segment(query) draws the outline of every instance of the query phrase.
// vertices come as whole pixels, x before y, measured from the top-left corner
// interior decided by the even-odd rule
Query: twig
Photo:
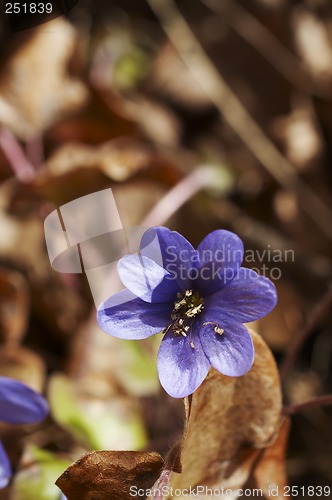
[[[305,69],[297,57],[292,54],[261,22],[242,6],[234,0],[228,1],[200,0],[207,6],[236,32],[263,57],[293,85],[303,91],[310,93],[315,93],[309,73]]]
[[[207,167],[199,167],[173,187],[152,209],[144,219],[141,225],[149,227],[163,224],[183,205],[204,187],[213,186],[214,182],[216,179],[216,169]]]
[[[28,182],[35,177],[35,173],[34,168],[27,158],[21,147],[12,133],[6,128],[0,127],[0,147],[10,164],[15,174],[20,181],[24,182]]]
[[[194,34],[172,0],[147,0],[153,10],[159,19],[167,35],[182,59],[200,86],[220,112],[228,123],[232,127],[255,156],[275,180],[286,189],[293,189],[297,195],[303,209],[306,213],[324,233],[328,238],[332,239],[332,226],[330,222],[332,218],[332,211],[304,181],[298,177],[296,169],[280,152],[265,134],[261,128],[251,116],[208,58]]]
[[[328,313],[331,309],[332,305],[332,288],[330,288],[326,294],[323,299],[314,309],[310,318],[309,319],[307,324],[295,339],[294,343],[290,347],[288,352],[280,367],[280,377],[282,382],[284,382],[300,351],[306,340],[313,334],[316,329],[322,322]]]
[[[320,396],[304,402],[284,407],[283,410],[283,414],[288,415],[292,415],[301,411],[312,408],[321,406],[325,406],[332,405],[332,395],[330,394],[326,395]]]

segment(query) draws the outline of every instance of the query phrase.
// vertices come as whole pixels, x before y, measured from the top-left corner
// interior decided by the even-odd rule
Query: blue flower
[[[48,411],[48,406],[44,398],[39,394],[21,382],[5,377],[0,376],[0,421],[12,424],[27,424],[36,423],[44,419]],[[12,474],[11,467],[8,458],[0,440],[0,488],[6,487]]]
[[[271,281],[249,269],[241,267],[244,251],[242,242],[236,234],[225,230],[217,230],[209,234],[195,250],[183,236],[164,227],[157,227],[147,231],[143,236],[139,255],[127,255],[118,262],[118,273],[126,289],[112,296],[98,307],[98,323],[105,332],[118,338],[138,340],[160,333],[164,334],[158,354],[158,371],[161,384],[171,396],[181,398],[193,393],[203,381],[211,365],[222,374],[229,376],[241,376],[251,368],[254,358],[254,350],[251,335],[243,324],[261,318],[273,309],[277,300],[276,290]]]

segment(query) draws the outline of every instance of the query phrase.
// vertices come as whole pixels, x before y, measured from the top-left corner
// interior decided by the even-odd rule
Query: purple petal
[[[147,302],[170,302],[174,303],[178,289],[176,282],[168,272],[157,264],[152,260],[144,256],[132,255],[127,255],[120,260],[118,264],[118,272],[121,280],[124,285],[129,290],[136,296]]]
[[[36,423],[44,419],[48,411],[48,406],[44,398],[38,393],[26,385],[18,381],[5,377],[0,377],[0,421],[16,424],[23,424]]]
[[[246,373],[252,366],[254,359],[254,349],[252,339],[246,327],[239,323],[227,323],[221,316],[220,318],[214,314],[205,314],[199,334],[204,351],[212,366],[221,373],[228,376],[240,376]],[[216,333],[215,329],[216,325],[214,322],[223,330],[222,334]],[[211,321],[211,323],[203,325],[204,323]]]
[[[190,272],[193,267],[193,263],[196,259],[196,251],[192,245],[179,233],[168,229],[164,227],[156,227],[148,230],[143,236],[141,242],[141,254],[146,255],[168,271],[177,283],[180,290],[185,291],[191,288],[191,276]]]
[[[172,304],[164,303],[147,303],[135,296],[126,289],[112,296],[99,306],[97,313],[98,322],[101,328],[107,333],[115,337],[130,340],[135,340],[144,339],[160,332],[171,323],[171,316]]]
[[[207,310],[212,310],[223,311],[223,315],[232,318],[240,323],[244,323],[256,320],[268,314],[275,306],[277,302],[277,293],[274,284],[267,278],[258,275],[255,271],[245,268],[241,268],[237,276],[231,283],[208,298],[205,306]]]
[[[5,488],[8,484],[12,474],[11,466],[7,455],[5,451],[1,442],[0,440],[0,489]]]
[[[244,250],[242,240],[235,234],[225,230],[216,230],[206,236],[197,249],[197,254],[199,259],[195,266],[198,271],[197,287],[203,296],[211,294],[223,288],[234,279],[242,263]]]
[[[204,380],[208,372],[210,364],[202,348],[198,334],[193,332],[193,340],[195,348],[191,348],[189,336],[175,335],[173,331],[169,330],[162,340],[158,355],[158,370],[160,382],[167,393],[173,397],[180,398],[187,396],[195,391]]]

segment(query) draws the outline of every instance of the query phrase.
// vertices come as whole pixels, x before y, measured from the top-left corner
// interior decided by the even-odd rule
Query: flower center
[[[204,305],[204,299],[200,297],[198,291],[188,290],[184,293],[178,292],[177,295],[178,300],[174,302],[174,307],[172,312],[171,317],[174,320],[193,318],[202,312]]]
[[[173,323],[168,326],[162,333],[166,333],[171,328],[175,335],[182,335],[186,338],[188,331],[190,334],[190,344],[193,349],[195,347],[191,338],[191,328],[195,320],[195,317],[201,313],[204,307],[204,299],[200,297],[199,293],[190,289],[183,293],[179,292],[177,294],[177,299],[174,303],[174,307],[171,316]]]

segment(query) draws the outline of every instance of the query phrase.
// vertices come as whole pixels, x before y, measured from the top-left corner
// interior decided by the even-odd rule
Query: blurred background
[[[125,343],[106,335],[97,327],[95,307],[85,274],[58,274],[51,267],[46,250],[43,225],[45,217],[63,204],[99,190],[112,188],[123,226],[167,225],[197,245],[208,232],[220,228],[232,230],[244,240],[246,265],[275,281],[280,301],[273,312],[253,326],[267,341],[283,371],[285,405],[294,405],[332,392],[332,337],[331,333],[332,217],[332,6],[329,0],[223,0],[135,0],[80,0],[68,14],[28,30],[14,32],[2,10],[0,31],[0,374],[15,377],[47,395],[51,408],[49,419],[39,426],[19,428],[1,424],[0,433],[15,470],[13,485],[0,492],[0,498],[56,500],[61,494],[53,483],[69,464],[89,449],[154,450],[164,455],[181,432],[183,424],[182,402],[169,397],[160,389],[155,365],[158,340]],[[332,409],[324,405],[294,414],[286,462],[290,485],[332,485]]]

